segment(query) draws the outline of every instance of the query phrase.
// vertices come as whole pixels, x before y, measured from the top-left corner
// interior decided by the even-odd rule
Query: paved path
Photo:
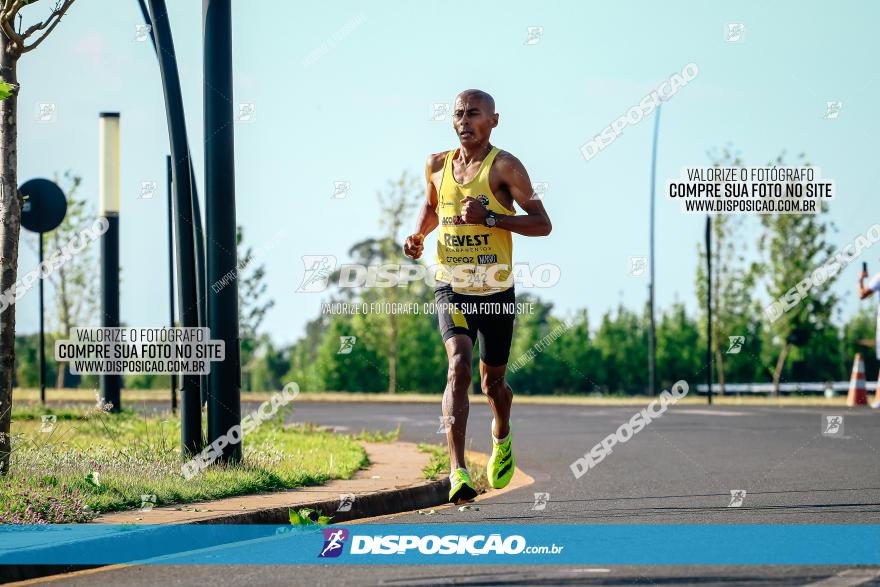
[[[479,511],[458,512],[455,508],[440,508],[435,516],[402,514],[383,517],[382,522],[421,524],[470,523],[694,523],[880,523],[880,413],[868,409],[836,411],[845,416],[842,436],[823,436],[820,426],[829,409],[679,406],[653,422],[580,479],[575,479],[568,466],[637,411],[629,407],[514,406],[512,425],[518,465],[536,481],[531,485],[481,500]],[[662,584],[737,585],[802,585],[834,578],[828,585],[880,584],[876,571],[827,567],[556,567],[552,566],[470,567],[345,566],[319,567],[128,567],[66,578],[72,585],[308,585],[313,586],[431,584],[486,585]],[[348,431],[402,428],[401,441],[443,442],[438,433],[440,406],[405,404],[302,404],[298,405],[291,420],[316,422]],[[473,398],[470,417],[469,448],[488,453],[490,410],[480,398]],[[551,494],[545,510],[534,511],[534,492]],[[729,507],[732,490],[746,490],[741,507]]]

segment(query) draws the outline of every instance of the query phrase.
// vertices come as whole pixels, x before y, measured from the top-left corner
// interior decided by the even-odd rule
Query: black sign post
[[[24,201],[22,209],[21,223],[24,228],[39,235],[39,259],[38,270],[41,274],[39,278],[39,359],[40,381],[40,397],[41,403],[45,404],[45,355],[44,332],[44,277],[43,272],[44,250],[44,243],[43,234],[57,228],[66,216],[67,202],[63,192],[58,185],[48,179],[38,178],[27,181],[19,187],[19,191]]]

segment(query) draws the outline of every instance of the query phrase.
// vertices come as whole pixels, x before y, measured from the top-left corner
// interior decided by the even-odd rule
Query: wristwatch
[[[485,219],[485,223],[487,227],[495,227],[497,220],[495,213],[491,212],[487,212],[486,218]]]

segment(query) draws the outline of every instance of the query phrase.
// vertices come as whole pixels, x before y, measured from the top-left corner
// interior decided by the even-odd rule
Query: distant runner
[[[545,236],[551,233],[551,222],[540,199],[535,196],[527,171],[516,157],[489,144],[491,131],[499,124],[494,99],[481,90],[465,90],[456,99],[453,114],[453,125],[460,142],[460,148],[428,156],[426,167],[426,200],[419,215],[417,231],[404,242],[404,254],[416,260],[422,255],[425,236],[439,225],[436,263],[441,266],[436,275],[435,304],[449,365],[443,404],[451,466],[449,501],[459,504],[474,500],[477,494],[465,465],[464,451],[472,374],[472,351],[475,340],[479,339],[481,387],[495,416],[492,422],[493,448],[486,475],[492,488],[503,488],[510,482],[515,470],[510,427],[512,391],[505,379],[515,317],[515,293],[512,278],[512,232],[527,236]],[[516,215],[514,200],[526,214]]]
[[[869,297],[874,293],[880,291],[880,272],[871,277],[866,287],[865,280],[869,278],[866,264],[863,264],[863,270],[860,275],[859,280],[858,287],[860,299],[865,299]],[[880,361],[880,304],[878,304],[878,309],[875,339],[875,350],[876,356]],[[876,409],[880,408],[880,400],[871,404],[871,407]],[[878,375],[878,385],[880,385],[880,375]]]

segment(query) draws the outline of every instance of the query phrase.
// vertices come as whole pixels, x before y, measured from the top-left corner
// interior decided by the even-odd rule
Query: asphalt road
[[[380,522],[410,524],[489,523],[497,524],[588,523],[660,524],[665,523],[880,523],[880,411],[786,408],[676,406],[610,454],[586,475],[576,480],[568,465],[637,412],[637,407],[515,406],[511,425],[518,466],[536,480],[534,484],[479,503],[480,510],[460,512],[454,507],[440,508],[433,517],[410,513],[382,517]],[[880,585],[880,569],[766,566],[731,567],[681,566],[613,566],[609,567],[537,566],[348,566],[316,567],[262,566],[230,567],[154,566],[129,567],[64,577],[70,585],[329,585],[608,585],[632,583],[674,585],[802,585],[826,581],[823,585]],[[440,407],[422,404],[304,403],[298,405],[291,421],[318,422],[348,432],[402,428],[402,441],[445,443],[438,431]],[[479,397],[471,405],[468,439],[470,449],[490,452],[490,410]],[[837,436],[822,435],[823,414],[844,415],[843,433]],[[545,510],[533,510],[536,492],[550,493]],[[731,490],[747,491],[740,507],[731,507]]]

